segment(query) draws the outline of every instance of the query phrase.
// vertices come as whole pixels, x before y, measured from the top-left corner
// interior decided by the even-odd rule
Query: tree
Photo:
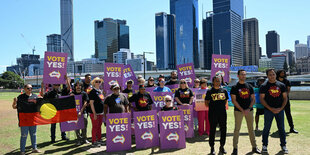
[[[19,87],[23,86],[24,82],[23,81],[20,77],[20,76],[10,71],[8,71],[4,73],[0,76],[0,87],[3,87],[9,89],[17,89]]]

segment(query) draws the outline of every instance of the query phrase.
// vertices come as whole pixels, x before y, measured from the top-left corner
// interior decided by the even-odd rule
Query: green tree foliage
[[[4,73],[0,76],[0,87],[2,87],[8,89],[15,89],[19,87],[21,87],[25,84],[24,83],[20,76],[12,72],[8,71]]]

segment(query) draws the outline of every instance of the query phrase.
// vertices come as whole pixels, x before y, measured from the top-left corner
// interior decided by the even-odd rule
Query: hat
[[[95,78],[91,81],[91,83],[94,87],[95,82],[97,81],[101,81],[102,84],[103,81],[104,80],[98,77],[97,77]]]
[[[161,74],[160,73],[159,78],[164,78],[164,76],[165,75]]]
[[[164,80],[164,78],[159,78],[158,80],[159,82]]]
[[[265,80],[265,78],[264,77],[260,77],[256,80]]]
[[[113,84],[115,85],[111,85],[110,89],[112,90],[116,88],[120,88],[119,84]]]
[[[145,86],[143,85],[139,85],[139,89],[145,89]]]
[[[126,86],[128,84],[132,84],[133,82],[133,80],[129,80],[126,82]]]
[[[143,76],[142,75],[138,75],[137,79],[143,78]]]

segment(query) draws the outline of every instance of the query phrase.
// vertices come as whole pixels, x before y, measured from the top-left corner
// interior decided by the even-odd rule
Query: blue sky
[[[75,59],[79,60],[90,57],[94,52],[94,20],[101,20],[104,18],[125,19],[130,28],[130,43],[131,51],[137,54],[142,53],[142,51],[151,51],[156,52],[155,43],[155,13],[160,12],[165,12],[169,13],[169,0],[78,0],[74,0],[74,45]],[[46,36],[50,34],[56,33],[60,34],[60,0],[1,0],[0,11],[0,52],[2,56],[0,58],[0,73],[4,72],[9,65],[16,64],[16,59],[23,53],[31,53],[32,46],[36,46],[36,50],[35,54],[40,54],[42,58],[46,49]],[[265,51],[265,36],[268,30],[276,30],[280,36],[280,50],[290,49],[294,51],[294,41],[299,39],[301,43],[306,43],[306,39],[310,32],[309,8],[310,4],[310,0],[300,0],[296,1],[288,0],[245,0],[246,10],[246,18],[256,17],[259,22],[259,39],[264,55]],[[202,27],[201,23],[202,17],[202,4],[203,6],[203,15],[205,18],[205,12],[212,10],[212,0],[199,0],[199,35],[202,40]],[[147,56],[149,60],[155,61],[155,54]]]

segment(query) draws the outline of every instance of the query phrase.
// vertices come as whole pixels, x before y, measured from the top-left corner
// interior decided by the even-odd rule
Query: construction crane
[[[30,49],[32,48],[32,56],[33,54],[34,56],[34,52],[37,50],[35,50],[35,46],[33,46],[33,49],[29,41],[26,39],[22,33],[20,33],[21,37],[22,37],[29,47]]]

